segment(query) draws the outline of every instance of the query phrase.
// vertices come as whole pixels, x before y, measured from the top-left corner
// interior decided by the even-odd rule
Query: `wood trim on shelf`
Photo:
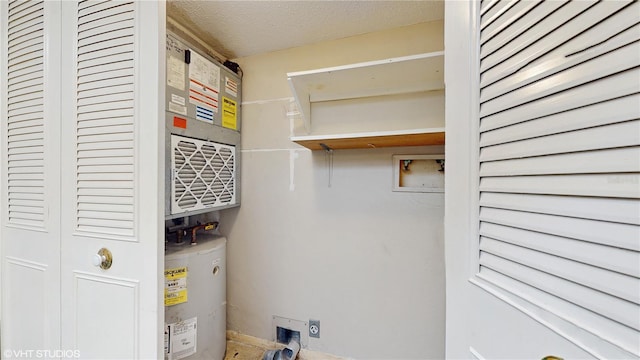
[[[421,129],[402,131],[374,132],[366,133],[358,133],[331,135],[293,136],[290,140],[311,150],[365,149],[370,148],[416,146],[445,145],[445,135],[444,128],[435,128],[433,129]]]

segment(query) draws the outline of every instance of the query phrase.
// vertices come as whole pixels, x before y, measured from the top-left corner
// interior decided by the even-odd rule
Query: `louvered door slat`
[[[43,33],[43,30],[37,29],[43,27],[43,20],[42,16],[37,18],[18,25],[17,25],[11,29],[8,35],[8,39],[10,44],[14,46],[14,51],[24,49],[27,45],[32,44],[39,40]]]
[[[640,269],[637,265],[640,261],[640,256],[638,252],[611,246],[582,241],[565,237],[558,236],[489,223],[483,223],[480,229],[480,235],[489,238],[516,245],[521,247],[564,258],[583,264],[589,264],[599,268],[634,277],[640,276]],[[624,289],[631,291],[638,283],[632,283],[630,287]],[[616,258],[616,262],[607,261],[612,258]]]
[[[486,116],[510,109],[523,104],[527,104],[538,99],[553,95],[560,97],[573,90],[580,85],[588,84],[592,87],[599,85],[606,88],[614,77],[614,81],[622,77],[628,77],[629,87],[632,91],[617,96],[623,96],[635,91],[638,88],[633,86],[632,81],[640,76],[638,69],[640,58],[633,46],[620,50],[620,54],[625,56],[625,59],[620,59],[612,53],[612,59],[618,59],[613,62],[607,58],[600,58],[592,63],[588,63],[575,67],[570,71],[561,73],[539,81],[527,87],[530,93],[525,93],[524,89],[514,91],[492,101],[484,102],[481,116]]]
[[[9,92],[18,91],[26,89],[31,89],[38,86],[42,86],[43,85],[42,80],[43,79],[39,77],[35,77],[35,78],[23,81],[19,83],[14,83],[7,86],[7,88]]]
[[[564,5],[568,1],[556,1],[552,2],[536,1],[519,1],[505,13],[504,17],[505,21],[496,22],[484,28],[481,32],[483,44],[490,40],[495,44],[503,44],[519,35],[542,18],[539,14],[546,15],[554,10],[544,8],[551,5],[554,9]],[[481,52],[480,57],[483,58],[488,54]],[[489,49],[484,48],[485,52]]]
[[[43,60],[41,59],[44,55],[43,50],[35,50],[33,51],[22,54],[16,54],[16,58],[9,59],[8,63],[8,67],[12,70],[18,70],[22,69],[27,66],[32,65],[37,65]],[[24,84],[17,84],[21,87],[24,87]]]
[[[482,22],[481,29],[485,29],[485,28],[493,23],[502,15],[506,12],[518,2],[516,1],[512,0],[510,1],[501,1],[496,4],[492,6],[490,10],[481,15]]]
[[[133,125],[129,124],[114,124],[112,123],[106,126],[83,127],[78,129],[78,134],[84,136],[89,136],[102,135],[123,133],[127,134],[131,134],[134,130]]]
[[[134,165],[133,157],[123,156],[116,157],[112,157],[106,158],[107,157],[95,158],[78,158],[77,162],[78,166],[93,165],[97,166],[102,165]]]
[[[33,68],[24,69],[20,69],[10,73],[10,75],[7,79],[7,83],[11,85],[22,82],[28,79],[32,79],[37,76],[38,77],[42,77],[42,71],[40,68],[42,64],[34,66]],[[42,45],[41,43],[37,45]]]
[[[563,195],[584,196],[600,196],[609,197],[632,198],[636,199],[640,198],[640,189],[637,185],[637,175],[626,173],[612,174],[574,175],[559,175],[555,176],[549,175],[532,177],[526,176],[498,177],[485,177],[481,179],[480,184],[481,191],[488,191],[522,193]]]
[[[564,13],[566,9],[572,9],[568,6],[562,8],[548,17],[530,30],[527,39],[519,39],[521,50],[514,47],[504,47],[510,51],[498,51],[493,55],[489,56],[481,61],[481,88],[510,75],[571,39],[585,31],[592,25],[605,19],[628,4],[630,2],[616,1],[614,2],[600,2],[590,7],[585,12],[575,14],[575,18],[571,19],[572,14]],[[582,11],[582,8],[576,8],[577,11]],[[549,29],[552,31],[546,31],[542,29]],[[552,22],[546,25],[547,21]],[[591,5],[587,3],[583,5]]]
[[[29,21],[36,17],[42,15],[42,9],[41,4],[37,1],[33,2],[29,1],[23,1],[20,8],[20,6],[13,7],[9,7],[9,28]]]
[[[83,202],[78,209],[80,211],[104,211],[128,213],[133,213],[133,205],[111,204],[99,204],[87,202]]]
[[[26,1],[10,1],[9,3],[8,10],[9,14],[16,15],[17,13],[25,11],[27,9],[31,9],[38,6],[39,5],[32,2]]]
[[[29,59],[34,57],[33,54],[41,54],[42,56],[44,50],[42,45],[43,43],[42,39],[43,33],[42,31],[37,31],[34,33],[29,33],[28,37],[21,37],[16,39],[17,45],[9,48],[7,59],[9,65],[13,65],[17,64],[22,61],[26,58]]]
[[[496,4],[482,16],[479,110],[479,277],[507,291],[507,295],[524,299],[606,342],[612,357],[640,353],[640,229],[640,80],[640,26],[637,15],[640,3],[625,1],[611,2],[573,1],[515,4],[505,11]]]
[[[87,123],[92,123],[95,121],[110,121],[106,119],[113,119],[117,118],[119,119],[124,117],[133,116],[133,109],[129,108],[122,108],[120,109],[110,109],[98,111],[82,113],[79,112],[77,115],[79,124],[83,124],[86,120]]]
[[[108,181],[100,179],[101,180],[85,181],[79,184],[79,193],[83,196],[106,196],[105,194],[112,194],[107,196],[112,196],[118,198],[122,198],[130,196],[133,185],[131,181]],[[127,204],[132,203],[134,201],[126,201]]]
[[[110,26],[114,24],[129,23],[131,22],[131,16],[128,10],[118,14],[109,16],[108,21],[104,21],[99,23],[91,22],[78,25],[78,32],[83,33],[87,31],[90,31],[97,28],[104,28]]]
[[[23,19],[25,21],[10,21],[7,30],[8,39],[12,39],[23,36],[27,33],[33,31],[33,27],[37,28],[42,26],[44,20],[44,16],[39,16],[31,17],[27,17]],[[37,4],[33,4],[36,9],[37,9]]]
[[[563,112],[625,96],[640,93],[640,84],[637,80],[640,75],[640,70],[634,69],[574,88],[539,100],[534,103],[528,103],[481,118],[480,128],[482,132],[530,120]]]
[[[543,291],[550,292],[560,298],[587,309],[602,315],[614,321],[638,331],[638,318],[630,317],[628,315],[634,313],[636,304],[594,290],[539,270],[525,266],[519,263],[513,262],[487,252],[482,252],[480,259],[481,264],[504,274],[508,274],[518,280],[531,285]]]
[[[482,147],[543,136],[588,128],[598,126],[628,121],[637,117],[636,107],[640,104],[638,93],[604,102],[593,104],[566,112],[562,112],[497,129],[483,132],[480,138],[480,146]]]
[[[81,92],[78,93],[78,107],[93,105],[109,103],[117,102],[118,103],[125,104],[124,108],[130,108],[129,101],[133,101],[133,96],[132,92],[130,88],[124,91],[117,91],[121,89],[116,88],[112,93],[106,94],[90,96],[89,95]]]
[[[12,91],[12,95],[6,99],[13,105],[14,108],[20,108],[23,102],[39,100],[43,91],[44,91],[44,86],[35,86],[28,89],[20,89]],[[40,102],[37,103],[40,104]]]
[[[10,57],[18,52],[25,52],[25,49],[28,49],[32,47],[31,51],[39,47],[39,45],[43,43],[44,30],[41,28],[34,30],[33,28],[23,36],[19,37],[9,40],[9,49],[7,53]]]
[[[40,112],[29,112],[31,113],[26,113],[14,116],[12,123],[8,124],[7,127],[9,131],[12,130],[22,128],[27,128],[33,126],[38,126],[42,124],[39,121]]]
[[[128,67],[132,66],[133,55],[130,53],[111,53],[113,54],[106,55],[92,59],[83,61],[79,61],[79,69],[87,69],[87,73],[89,73],[91,67],[101,67],[98,69],[93,69],[93,74],[96,70],[103,71],[102,66],[108,64],[117,64],[124,67]]]
[[[114,38],[131,37],[131,30],[133,27],[133,19],[127,17],[126,13],[118,16],[121,20],[110,19],[113,21],[103,23],[103,25],[90,28],[83,30],[79,28],[79,46],[84,46],[90,43],[97,43],[106,40],[106,37]]]
[[[37,159],[41,158],[39,157],[41,156],[37,154],[39,153],[28,153],[26,154],[9,154],[8,157],[11,161],[30,160]]]
[[[486,89],[487,98],[504,94],[499,98],[494,98],[489,101],[484,101],[484,89],[482,98],[484,115],[494,113],[499,110],[517,106],[529,102],[596,80],[609,76],[613,74],[640,66],[640,55],[632,44],[605,54],[594,58],[588,61],[575,65],[580,59],[553,64],[544,63],[540,65],[541,69],[534,68],[533,72],[538,74],[533,76],[527,71],[520,73],[521,77],[511,77]],[[638,40],[640,40],[640,27],[638,27]],[[525,88],[520,86],[531,84]],[[493,86],[498,87],[492,90]]]
[[[44,3],[40,1],[30,1],[10,4],[8,20],[7,75],[7,94],[6,102],[7,116],[7,158],[8,198],[7,204],[10,224],[41,228],[45,227],[44,209],[48,205],[44,202],[45,184],[45,165],[44,142],[45,137],[44,102],[44,25]]]
[[[525,211],[535,213],[561,215],[570,217],[636,225],[640,225],[640,207],[636,201],[629,199],[591,198],[545,195],[501,193],[483,192],[480,198],[480,206],[487,207]]]
[[[134,234],[134,202],[135,161],[134,150],[135,128],[133,124],[135,111],[133,66],[135,33],[132,25],[134,21],[134,6],[132,2],[105,1],[101,2],[85,2],[78,4],[77,53],[76,62],[77,87],[76,100],[76,134],[77,230],[109,236],[131,238]],[[114,47],[123,45],[119,51],[113,51]]]
[[[79,160],[84,158],[89,159],[95,159],[105,157],[118,157],[122,156],[133,157],[134,153],[132,149],[128,147],[120,148],[121,149],[111,147],[106,149],[86,149],[78,152],[77,156]]]
[[[533,11],[522,18],[513,18],[514,25],[514,29],[508,33],[498,37],[492,38],[488,38],[486,33],[481,33],[481,39],[482,47],[480,52],[483,66],[482,71],[487,70],[525,49],[539,39],[535,35],[536,33],[540,34],[538,28],[553,28],[558,26],[569,18],[574,17],[596,4],[594,1],[570,1],[566,3],[558,1],[545,1],[533,10]],[[500,22],[508,22],[507,17]]]
[[[37,97],[37,93],[38,94],[44,91],[44,87],[43,84],[31,84],[33,85],[22,87],[23,88],[16,87],[9,90],[12,94],[10,102],[19,98],[27,96],[31,98]]]
[[[133,38],[128,36],[125,37],[111,38],[101,42],[94,43],[88,44],[82,47],[82,52],[77,56],[88,57],[92,56],[95,52],[103,50],[108,49],[124,46],[129,46],[133,44]]]
[[[133,47],[133,43],[126,43],[124,44],[108,48],[84,53],[78,56],[78,62],[84,62],[86,61],[104,57],[105,56],[112,55],[129,54],[134,51]]]
[[[134,86],[129,75],[125,75],[106,79],[100,79],[90,82],[86,82],[82,84],[78,84],[78,91],[88,91],[93,90],[102,91],[102,89],[107,88],[125,85],[129,85]]]
[[[113,18],[124,13],[130,14],[130,17],[133,17],[133,9],[132,2],[114,1],[111,1],[100,4],[81,4],[78,10],[78,26],[79,30],[85,27],[91,27],[100,26],[110,22],[112,18]]]
[[[94,173],[116,173],[131,174],[134,169],[133,165],[118,164],[104,165],[100,165],[93,163],[88,165],[82,166],[82,174],[86,175]]]
[[[87,3],[82,6],[79,12],[79,14],[86,14],[96,9],[101,10],[99,9],[104,9],[104,5],[106,5],[113,4],[113,0],[80,0],[82,1],[86,1]]]
[[[28,72],[18,76],[13,73],[11,77],[7,76],[7,83],[9,87],[18,87],[24,83],[24,82],[33,80],[42,81],[43,74],[43,70],[33,70],[35,71]]]
[[[623,299],[634,304],[623,302],[629,306],[639,305],[640,301],[640,286],[635,280],[639,275],[636,271],[631,276],[579,262],[559,256],[556,252],[551,254],[540,251],[534,250],[484,236],[480,240],[480,250],[529,267],[551,273],[558,277],[584,287],[615,297]],[[626,324],[635,328],[640,327],[640,318],[636,319],[627,319]],[[634,308],[626,308],[628,314]]]
[[[87,204],[97,207],[106,211],[109,211],[114,205],[123,206],[133,206],[133,202],[129,196],[109,196],[95,195],[90,194],[86,195],[82,195],[77,198],[80,200],[80,206]]]
[[[133,84],[126,84],[122,85],[118,85],[109,87],[112,91],[112,95],[120,94],[126,99],[130,99],[123,94],[131,94],[134,90]],[[105,96],[102,88],[97,89],[87,90],[78,92],[78,99],[92,98],[96,99],[95,98],[99,96]]]
[[[568,217],[539,213],[534,213],[482,207],[479,215],[482,222],[497,224],[559,236],[571,238],[636,251],[640,251],[640,244],[637,240],[638,232],[638,226],[625,224],[604,222],[597,222],[585,219]],[[610,234],[618,234],[611,238]]]
[[[561,155],[554,155],[535,157],[529,157],[525,159],[515,159],[487,162],[483,162],[480,169],[480,176],[498,176],[564,174],[585,173],[613,173],[631,171],[640,172],[640,154],[637,147],[630,147],[620,149],[572,153]]]
[[[481,161],[488,161],[519,158],[564,153],[616,148],[640,145],[640,119],[626,122],[579,130],[530,139],[490,146],[483,148],[480,155]]]
[[[483,15],[499,2],[498,0],[485,0],[481,1],[481,15]]]
[[[108,118],[91,120],[83,120],[78,122],[78,133],[81,133],[85,131],[93,133],[96,131],[104,131],[101,127],[108,127],[119,126],[130,127],[131,125],[127,116],[116,116]]]

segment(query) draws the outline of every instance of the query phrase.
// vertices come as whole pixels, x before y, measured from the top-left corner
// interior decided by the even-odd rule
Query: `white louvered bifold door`
[[[77,175],[77,227],[79,231],[118,236],[132,236],[134,225],[134,34],[134,6],[132,2],[107,2],[98,3],[88,2],[80,3],[78,10],[77,71]]]
[[[0,80],[1,162],[0,177],[2,185],[0,189],[2,261],[2,343],[4,351],[14,349],[18,353],[3,353],[3,358],[19,357],[21,349],[59,349],[60,321],[60,224],[59,198],[60,188],[59,151],[60,137],[60,14],[59,3],[42,1],[1,1],[0,6]]]
[[[62,299],[62,348],[79,350],[81,359],[144,359],[161,358],[161,345],[162,308],[159,281],[162,271],[162,241],[164,224],[163,189],[164,129],[162,104],[164,97],[164,53],[165,25],[164,2],[148,1],[62,1],[64,23],[62,30],[65,45],[63,75],[62,210]],[[113,256],[110,268],[97,267],[93,261],[101,249],[108,249]]]
[[[552,1],[490,2],[483,2],[480,44],[480,172],[479,277],[556,315],[605,340],[632,358],[640,354],[640,3],[627,1]]]

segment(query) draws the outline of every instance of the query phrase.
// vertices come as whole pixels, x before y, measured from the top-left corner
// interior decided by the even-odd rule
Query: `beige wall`
[[[443,234],[444,195],[436,193],[392,193],[392,154],[441,153],[444,147],[424,147],[334,151],[332,179],[324,152],[312,152],[289,141],[294,125],[287,116],[291,95],[285,75],[290,72],[407,55],[443,49],[443,22],[433,22],[235,60],[244,70],[243,88],[242,207],[223,211],[221,217],[221,232],[228,236],[228,329],[266,339],[272,338],[272,315],[304,321],[315,319],[321,320],[321,338],[309,340],[309,349],[360,359],[389,359],[444,358],[445,312]],[[366,121],[368,108],[364,108],[361,121]]]

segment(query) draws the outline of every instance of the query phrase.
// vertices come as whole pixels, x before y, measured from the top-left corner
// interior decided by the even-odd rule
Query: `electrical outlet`
[[[309,320],[309,335],[310,337],[319,338],[320,336],[320,321],[318,320]]]

